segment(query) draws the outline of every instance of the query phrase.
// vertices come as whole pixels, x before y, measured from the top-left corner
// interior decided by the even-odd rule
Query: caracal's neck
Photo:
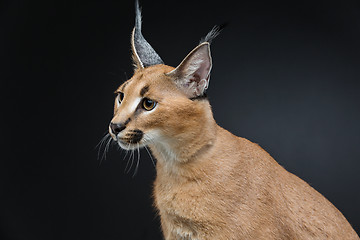
[[[201,158],[214,146],[217,135],[218,127],[214,119],[209,102],[204,103],[204,110],[199,119],[197,119],[197,123],[186,129],[180,134],[163,139],[163,141],[149,145],[153,154],[157,160],[157,169],[163,171],[167,172],[170,174],[175,173],[179,173],[180,168]],[[186,121],[186,119],[179,119],[179,121]]]

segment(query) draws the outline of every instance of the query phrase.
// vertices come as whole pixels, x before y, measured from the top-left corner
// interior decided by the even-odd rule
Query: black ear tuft
[[[227,22],[225,23],[224,23],[220,25],[215,25],[211,30],[205,37],[201,39],[200,44],[204,42],[207,42],[211,44],[211,43],[221,32],[228,24]]]
[[[131,40],[133,55],[134,62],[136,67],[139,68],[147,67],[153,65],[159,64],[163,64],[163,62],[159,55],[156,52],[147,41],[146,41],[141,32],[141,27],[142,23],[141,18],[141,11],[139,5],[138,0],[136,0],[135,3],[135,11],[136,15],[135,20],[135,26],[133,30]]]

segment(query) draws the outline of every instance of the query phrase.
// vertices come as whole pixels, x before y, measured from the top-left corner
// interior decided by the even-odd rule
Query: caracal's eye
[[[118,102],[121,103],[122,102],[124,97],[124,93],[120,92],[118,92]]]
[[[147,98],[144,98],[142,104],[142,105],[145,110],[150,111],[155,108],[156,104],[156,102]]]

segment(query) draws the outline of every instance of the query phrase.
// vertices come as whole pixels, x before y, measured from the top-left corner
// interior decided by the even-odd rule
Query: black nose
[[[126,128],[127,127],[123,124],[116,123],[114,124],[115,123],[110,123],[110,128],[113,134],[116,135]]]

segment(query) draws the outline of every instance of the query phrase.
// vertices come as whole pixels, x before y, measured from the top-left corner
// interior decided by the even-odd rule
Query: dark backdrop
[[[112,117],[113,92],[120,83],[132,75],[129,39],[134,17],[133,1],[36,1],[14,0],[1,3],[1,94],[1,153],[0,182],[1,186],[0,225],[0,239],[32,240],[65,239],[111,240],[120,239],[161,239],[159,220],[152,207],[151,191],[155,170],[146,152],[142,151],[138,174],[133,178],[134,165],[129,173],[124,173],[128,156],[113,146],[100,166],[95,147],[102,137]],[[238,135],[260,144],[266,150],[284,167],[307,181],[340,209],[356,230],[360,232],[360,147],[360,79],[360,7],[358,1],[221,1],[193,1],[142,1],[144,35],[168,65],[176,66],[182,59],[214,25],[229,21],[228,26],[212,45],[213,69],[208,93],[212,104],[215,118],[220,125]]]

